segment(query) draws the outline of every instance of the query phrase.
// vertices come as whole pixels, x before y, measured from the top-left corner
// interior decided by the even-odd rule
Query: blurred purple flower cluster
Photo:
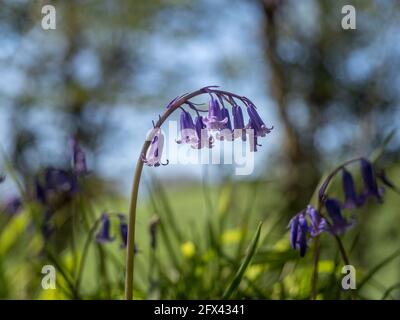
[[[363,183],[363,188],[361,192],[358,192],[352,174],[346,169],[346,165],[342,166],[326,179],[322,185],[319,192],[319,210],[322,211],[324,206],[328,215],[326,217],[314,207],[310,205],[305,209],[295,215],[290,221],[290,240],[292,248],[300,251],[300,254],[303,258],[307,250],[309,240],[324,231],[328,232],[335,235],[339,235],[345,232],[355,224],[355,219],[354,215],[350,220],[346,219],[342,212],[344,209],[351,210],[361,207],[367,202],[368,198],[375,198],[378,203],[382,203],[384,187],[378,185],[378,181],[390,188],[395,189],[395,186],[388,179],[382,170],[378,175],[375,171],[371,162],[364,158],[358,159],[360,167],[360,171]],[[327,186],[331,179],[340,171],[342,175],[342,188],[344,196],[343,202],[326,194]]]

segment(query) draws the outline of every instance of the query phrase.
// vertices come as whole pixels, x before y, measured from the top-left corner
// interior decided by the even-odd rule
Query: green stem
[[[144,143],[138,160],[136,166],[133,184],[131,195],[131,199],[129,212],[128,229],[127,254],[126,259],[125,289],[125,299],[130,301],[133,297],[134,262],[134,253],[135,231],[136,213],[139,187],[143,165],[143,161],[142,157],[146,154],[151,142],[146,140]],[[183,96],[175,100],[166,110],[154,126],[156,128],[160,128],[164,122],[173,112],[190,99],[196,96],[207,93],[213,92],[213,89],[207,89],[203,88]]]

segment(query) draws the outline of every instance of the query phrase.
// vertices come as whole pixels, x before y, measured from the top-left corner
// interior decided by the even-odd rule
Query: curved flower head
[[[329,230],[334,234],[340,234],[344,233],[347,229],[351,227],[353,224],[352,222],[348,222],[343,216],[341,210],[341,206],[340,202],[335,199],[329,198],[325,201],[325,206],[330,217],[332,221],[332,225],[330,225]]]
[[[362,205],[363,201],[362,197],[358,196],[353,178],[350,172],[343,168],[342,171],[342,184],[345,197],[345,202],[344,207],[349,209],[353,209],[358,207]]]
[[[322,217],[321,217],[317,211],[312,205],[308,205],[306,210],[306,214],[310,217],[311,223],[310,233],[312,237],[314,237],[326,230],[326,220]]]
[[[372,165],[369,161],[365,159],[361,159],[360,162],[361,168],[361,172],[364,183],[364,192],[363,196],[366,197],[373,196],[377,198],[378,202],[382,202],[382,195],[378,188],[377,184],[376,179]]]
[[[196,129],[191,116],[189,112],[188,112],[184,110],[181,112],[180,119],[180,131],[181,139],[176,141],[179,144],[184,143],[193,144],[197,142],[198,138],[196,134]]]
[[[290,224],[290,239],[293,249],[301,251],[300,252],[301,257],[304,257],[307,249],[307,233],[309,230],[308,224],[304,212],[301,212],[291,219]]]
[[[257,112],[254,106],[248,106],[247,109],[248,114],[250,119],[249,123],[247,126],[248,129],[253,129],[254,131],[254,135],[257,137],[264,137],[269,133],[272,131],[273,127],[270,128],[266,127],[266,126]]]
[[[70,145],[71,143],[72,155],[72,163],[74,171],[79,175],[84,175],[88,173],[87,167],[86,164],[86,158],[85,154],[81,148],[76,138],[71,138]]]
[[[161,158],[163,149],[164,141],[164,136],[159,128],[154,128],[150,133],[148,137],[151,141],[149,149],[146,156],[142,155],[142,161],[149,166],[153,166],[157,167],[160,166],[161,162]]]
[[[228,118],[224,118],[223,119],[222,114],[218,100],[214,99],[214,97],[213,96],[209,102],[208,116],[204,118],[204,122],[208,130],[220,130],[224,128],[228,121]]]
[[[111,237],[110,234],[110,220],[108,214],[104,213],[103,213],[101,217],[101,224],[102,224],[100,229],[96,236],[96,242],[101,243],[108,242],[112,242],[114,239],[114,237]]]

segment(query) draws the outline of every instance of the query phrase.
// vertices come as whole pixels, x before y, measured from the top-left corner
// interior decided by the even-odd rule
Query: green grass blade
[[[382,155],[390,141],[392,140],[395,135],[396,130],[394,129],[393,128],[385,138],[380,146],[371,153],[370,159],[373,163],[377,162]]]
[[[378,264],[373,268],[371,270],[362,280],[358,285],[356,290],[360,290],[376,273],[386,265],[396,258],[396,257],[400,256],[400,249],[398,250],[397,250]]]
[[[245,272],[251,261],[256,252],[261,230],[262,225],[261,221],[258,226],[257,230],[252,240],[244,260],[237,271],[232,281],[228,287],[223,295],[222,299],[229,299],[235,290],[239,285],[243,277]]]

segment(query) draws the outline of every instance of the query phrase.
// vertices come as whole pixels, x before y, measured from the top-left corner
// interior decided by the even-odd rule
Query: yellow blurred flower
[[[193,257],[194,256],[196,251],[195,247],[193,243],[189,241],[187,241],[181,245],[181,250],[184,257],[189,259]]]

